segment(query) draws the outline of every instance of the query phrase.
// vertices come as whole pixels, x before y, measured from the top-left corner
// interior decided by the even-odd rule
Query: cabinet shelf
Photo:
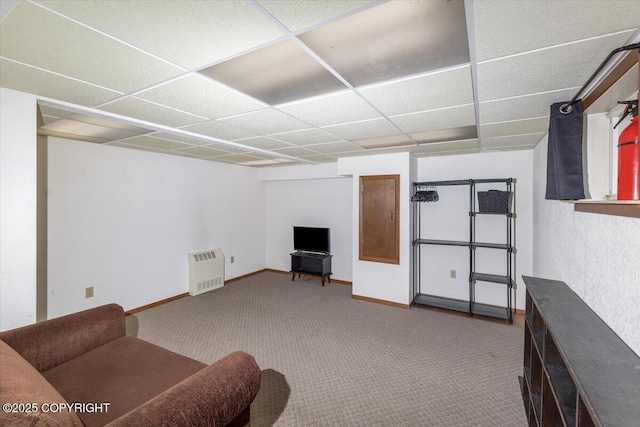
[[[640,359],[564,282],[528,277],[524,277],[527,291],[525,333],[524,384],[530,375],[529,388],[522,386],[522,396],[530,426],[570,426],[574,427],[609,426],[633,426],[640,418],[640,390],[637,386],[640,382]],[[528,411],[526,405],[531,403],[535,413]]]

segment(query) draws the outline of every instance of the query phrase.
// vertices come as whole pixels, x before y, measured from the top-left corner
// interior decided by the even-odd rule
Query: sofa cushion
[[[8,345],[0,340],[0,403],[4,405],[8,403],[28,404],[28,409],[32,410],[36,409],[36,412],[0,412],[0,426],[31,426],[35,427],[56,426],[83,426],[76,413],[65,410],[57,411],[60,406],[54,406],[55,412],[51,412],[49,406],[42,406],[42,404],[58,404],[66,402],[60,394],[37,370]],[[15,409],[26,409],[16,407]]]
[[[139,406],[207,366],[203,363],[177,354],[142,340],[132,337],[122,337],[45,372],[42,375],[70,402],[110,403],[108,412],[79,413],[78,416],[87,427],[104,425]]]

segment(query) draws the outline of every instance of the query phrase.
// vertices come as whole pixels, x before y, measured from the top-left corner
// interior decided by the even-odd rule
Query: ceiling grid
[[[129,0],[82,2],[63,0],[4,0],[0,5],[0,86],[34,94],[41,98],[42,122],[40,133],[135,149],[257,167],[335,161],[341,157],[409,151],[418,156],[450,155],[492,150],[532,149],[547,131],[549,104],[570,99],[607,53],[637,37],[640,20],[640,4],[637,0],[583,1],[524,0],[515,2],[461,0],[389,1],[350,0],[341,2],[256,0],[236,1],[185,1],[141,2]]]

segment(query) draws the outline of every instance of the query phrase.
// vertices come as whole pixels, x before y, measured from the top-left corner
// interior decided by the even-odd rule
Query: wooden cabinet
[[[640,418],[640,358],[563,282],[523,276],[527,289],[524,340],[524,367],[521,382],[522,395],[529,426],[551,426],[580,427],[603,426],[637,426]]]

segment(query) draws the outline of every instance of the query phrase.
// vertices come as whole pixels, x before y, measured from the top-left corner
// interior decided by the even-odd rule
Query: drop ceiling
[[[532,149],[547,131],[549,104],[570,99],[611,50],[627,43],[640,27],[640,1],[532,1],[453,0],[391,1],[125,1],[115,0],[99,2],[4,0],[0,3],[0,86],[42,96],[40,133],[103,144],[256,167],[305,163],[336,162],[337,158],[407,151],[419,156],[448,155],[483,151]]]

